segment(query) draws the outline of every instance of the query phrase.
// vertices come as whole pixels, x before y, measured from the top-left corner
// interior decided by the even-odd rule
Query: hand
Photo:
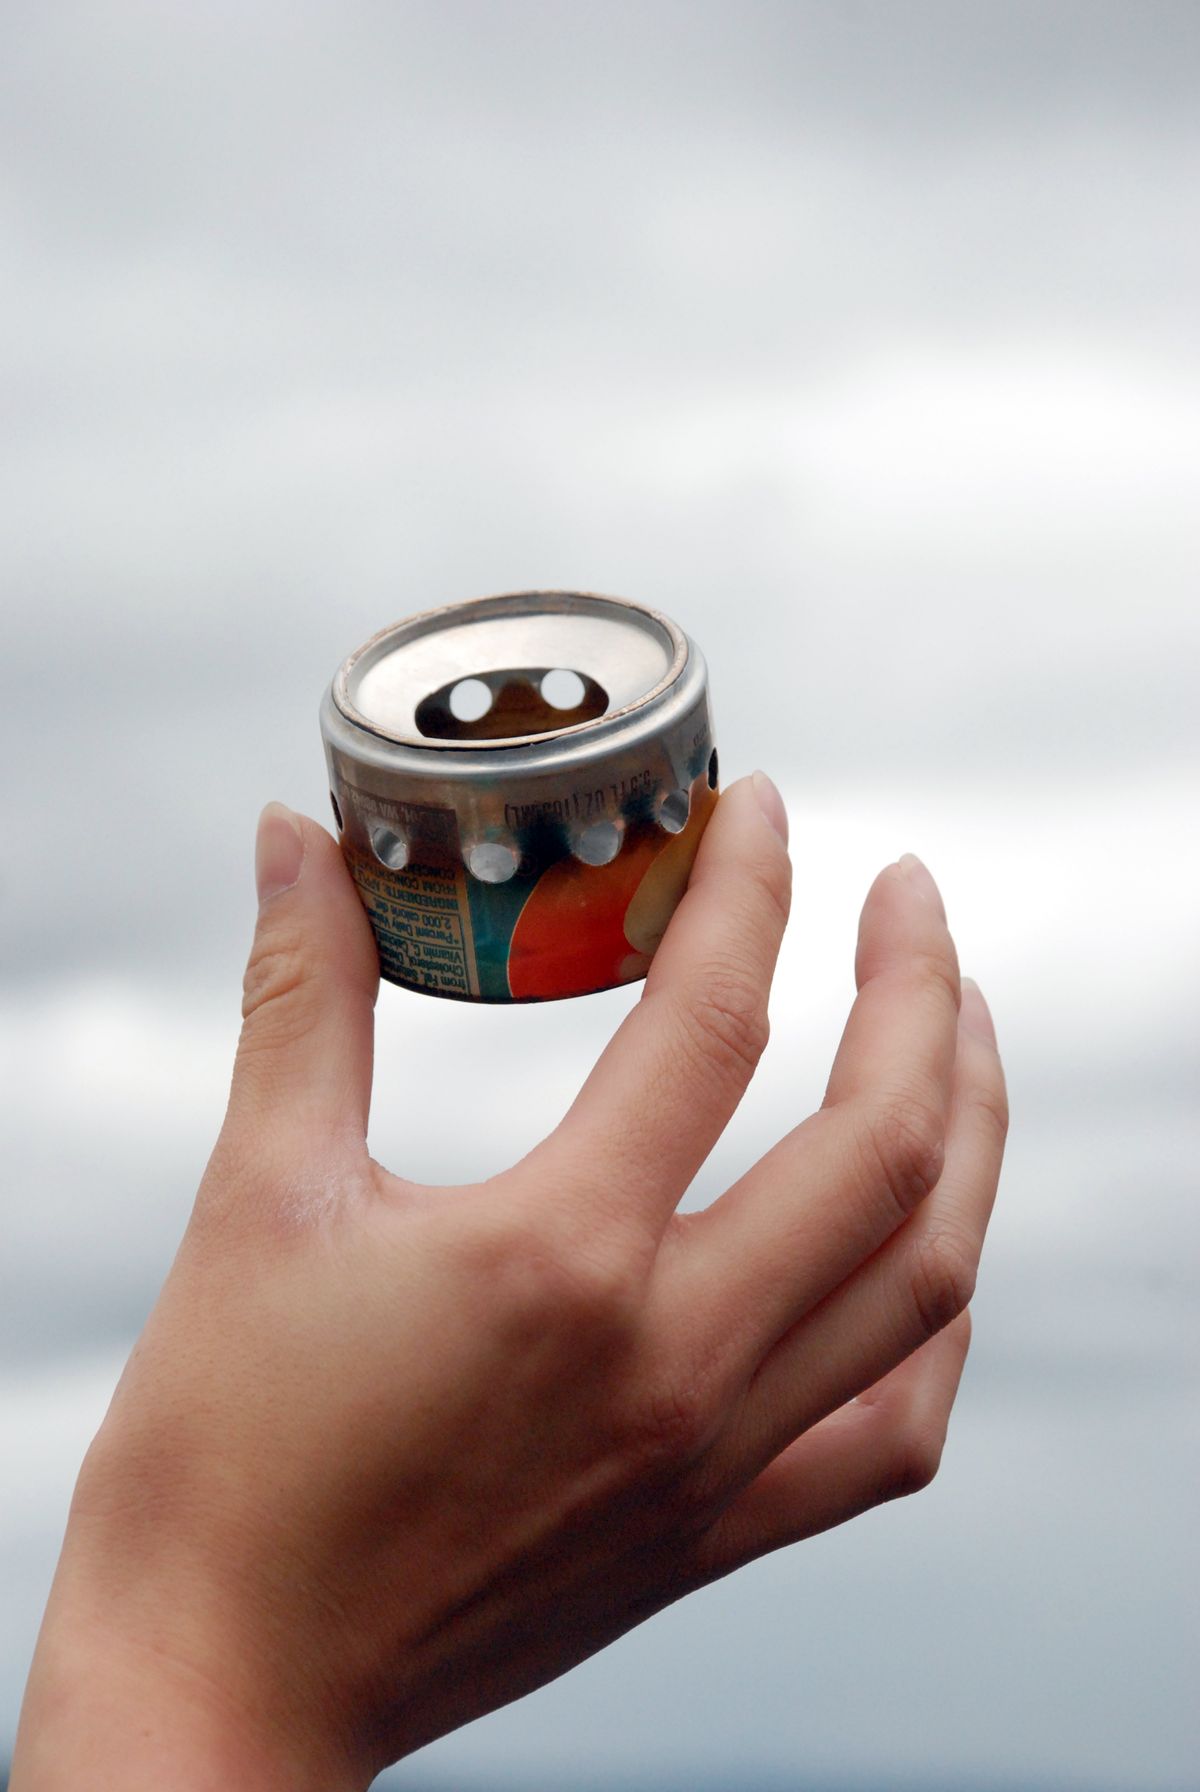
[[[380,1168],[365,1149],[377,970],[373,939],[335,843],[315,824],[269,807],[259,827],[260,910],[228,1114],[175,1264],[83,1467],[23,1714],[13,1792],[47,1792],[84,1774],[94,1787],[362,1787],[389,1761],[558,1674],[673,1599],[755,1557],[924,1485],[935,1472],[967,1343],[967,1305],[998,1176],[1006,1118],[1003,1080],[985,1003],[959,975],[936,885],[914,858],[881,872],[861,916],[855,999],[821,1110],[790,1133],[706,1211],[679,1215],[676,1205],[734,1112],[766,1042],[768,991],[789,903],[786,821],[775,788],[757,773],[723,795],[644,989],[562,1122],[525,1160],[477,1187],[425,1188]]]

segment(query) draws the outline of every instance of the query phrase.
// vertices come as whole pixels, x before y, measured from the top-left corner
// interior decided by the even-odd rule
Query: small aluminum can
[[[700,838],[716,801],[718,771],[704,658],[668,617],[625,600],[579,592],[533,591],[483,598],[424,612],[381,631],[343,663],[323,701],[321,717],[333,808],[344,853],[375,933],[384,978],[425,993],[484,1002],[534,1001],[589,993],[642,978],[683,893]]]

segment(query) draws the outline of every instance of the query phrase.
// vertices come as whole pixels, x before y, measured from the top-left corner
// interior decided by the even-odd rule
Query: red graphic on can
[[[568,857],[551,866],[536,883],[517,918],[509,947],[508,982],[513,1000],[562,998],[642,978],[685,888],[703,831],[718,797],[703,774],[692,784],[687,822],[680,832],[665,839],[661,828],[650,821],[631,827],[614,859],[605,866],[590,866]]]

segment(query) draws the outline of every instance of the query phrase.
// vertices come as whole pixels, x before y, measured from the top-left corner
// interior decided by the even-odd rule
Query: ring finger
[[[879,1251],[771,1347],[749,1383],[738,1415],[719,1449],[733,1477],[744,1484],[803,1432],[879,1380],[962,1312],[973,1294],[976,1270],[997,1187],[1007,1122],[1004,1078],[986,1005],[975,986],[965,982],[945,1168],[935,1190]]]

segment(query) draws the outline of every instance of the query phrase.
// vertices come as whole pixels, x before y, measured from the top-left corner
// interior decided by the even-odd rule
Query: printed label
[[[670,836],[649,814],[649,772],[542,803],[507,806],[523,860],[509,879],[496,885],[474,878],[460,859],[457,817],[443,807],[396,803],[387,807],[388,824],[401,828],[424,861],[393,871],[364,849],[346,846],[346,857],[375,933],[383,975],[391,981],[443,995],[494,1002],[545,1000],[606,988],[644,976],[685,886],[699,841],[717,797],[704,768],[692,778],[686,825]],[[604,865],[587,864],[565,849],[564,816],[604,815],[610,797],[620,805],[625,829],[618,852]]]
[[[364,854],[348,853],[351,870],[375,932],[383,973],[390,979],[440,993],[467,997],[478,995],[465,867],[458,870],[416,866],[400,871],[389,871]]]

